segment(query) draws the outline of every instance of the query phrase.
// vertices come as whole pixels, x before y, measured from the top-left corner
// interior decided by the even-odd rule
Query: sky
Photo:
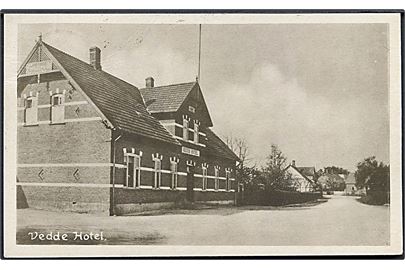
[[[269,153],[271,144],[277,144],[290,161],[295,159],[297,166],[314,166],[318,169],[328,166],[339,166],[353,171],[358,162],[370,155],[389,164],[389,141],[388,28],[386,24],[267,24],[229,25],[202,25],[201,48],[201,69],[200,84],[214,124],[213,129],[220,137],[231,136],[245,139],[248,143],[251,163],[262,164]],[[141,88],[145,86],[145,77],[154,76],[155,86],[194,81],[198,71],[198,25],[75,24],[27,24],[19,26],[18,58],[20,64],[35,44],[37,37],[41,32],[44,42],[87,62],[89,57],[88,49],[94,45],[102,49],[101,63],[104,70]]]

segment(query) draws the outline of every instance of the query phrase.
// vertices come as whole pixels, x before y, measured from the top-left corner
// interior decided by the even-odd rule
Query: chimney
[[[92,47],[89,49],[90,55],[90,64],[97,70],[101,70],[101,50],[97,47]]]
[[[295,160],[292,160],[292,161],[291,165],[295,167],[296,165]]]
[[[153,88],[154,86],[154,81],[153,77],[149,77],[145,79],[146,84],[146,88]]]

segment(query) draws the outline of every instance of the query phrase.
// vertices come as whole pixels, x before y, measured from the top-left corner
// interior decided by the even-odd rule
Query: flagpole
[[[201,77],[200,78],[201,60],[201,24],[199,24],[199,44],[198,59],[198,77],[197,75],[198,81],[200,81]]]

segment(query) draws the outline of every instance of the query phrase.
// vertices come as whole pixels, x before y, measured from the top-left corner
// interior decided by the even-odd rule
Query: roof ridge
[[[189,82],[177,83],[166,85],[156,86],[148,88],[149,87],[139,88],[139,90],[149,89],[153,89],[165,87],[174,86],[189,84],[193,84],[192,83],[194,84],[198,82],[193,81],[195,82]]]
[[[46,46],[48,46],[55,50],[56,50],[61,53],[73,58],[89,66],[90,67],[92,67],[92,65],[70,54],[65,52],[65,51],[60,50],[55,47],[52,47],[54,46],[48,44],[43,41],[41,43]]]
[[[51,48],[60,52],[81,62],[92,68],[94,67],[92,65],[88,63],[83,60],[63,51],[56,48],[44,42],[41,42],[45,45],[51,47]],[[106,71],[101,69],[102,70],[97,70],[104,73],[110,76],[112,76],[117,79],[134,87],[138,89],[140,89],[139,88],[132,84],[110,73]]]

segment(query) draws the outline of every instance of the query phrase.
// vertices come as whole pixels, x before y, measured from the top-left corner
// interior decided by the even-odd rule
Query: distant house
[[[296,188],[296,191],[301,192],[313,192],[315,189],[316,184],[315,183],[315,172],[316,172],[314,167],[297,167],[294,159],[291,164],[286,168],[286,171],[289,172],[294,180],[294,184]]]
[[[345,194],[347,195],[351,195],[355,194],[357,189],[356,188],[355,184],[356,184],[354,173],[349,173],[346,178],[345,181],[346,186],[345,189]]]
[[[320,185],[321,185],[323,190],[331,190],[335,191],[338,190],[343,191],[345,182],[344,179],[337,174],[333,174],[328,172],[324,172],[317,180]]]

